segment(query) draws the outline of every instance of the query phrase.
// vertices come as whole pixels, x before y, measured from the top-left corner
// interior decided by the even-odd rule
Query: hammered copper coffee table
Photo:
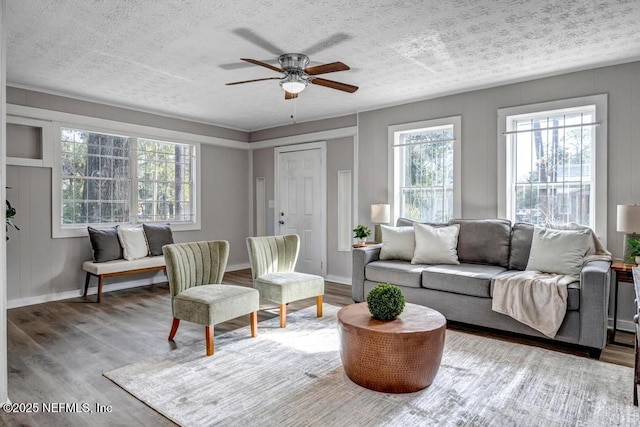
[[[357,303],[342,308],[337,315],[340,340],[340,352],[345,372],[350,379],[361,386],[377,391],[395,393],[415,392],[428,387],[434,379],[440,366],[444,344],[446,325],[446,320],[443,315],[435,310],[415,304],[406,304],[404,312],[393,321],[382,321],[372,318],[366,303]]]

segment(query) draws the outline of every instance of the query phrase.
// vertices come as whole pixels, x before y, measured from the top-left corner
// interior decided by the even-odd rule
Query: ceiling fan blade
[[[305,69],[304,72],[310,75],[316,75],[335,72],[341,71],[345,71],[351,69],[347,65],[341,62],[335,62],[311,67]]]
[[[260,81],[271,80],[280,80],[280,78],[278,77],[271,77],[269,78],[265,78],[257,79],[242,81],[227,83],[224,85],[234,85],[247,83]]]
[[[303,50],[307,55],[313,55],[321,51],[334,46],[344,41],[348,40],[352,38],[349,34],[343,33],[337,33],[325,39],[318,42],[312,46],[308,48]]]
[[[274,55],[279,55],[284,51],[254,32],[248,28],[235,28],[232,32],[250,42],[264,49]]]
[[[311,83],[323,86],[330,88],[352,93],[356,92],[358,89],[358,87],[353,85],[325,79],[321,78],[312,78]]]
[[[261,61],[256,60],[247,58],[240,58],[241,60],[257,65],[270,69],[274,71],[284,73],[284,72],[285,71],[280,68]]]
[[[298,95],[297,93],[293,93],[285,91],[285,100],[294,99],[298,97]]]

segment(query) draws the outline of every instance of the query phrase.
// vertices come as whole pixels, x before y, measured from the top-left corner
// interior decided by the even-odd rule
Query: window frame
[[[200,153],[201,143],[191,140],[183,135],[175,135],[177,132],[148,128],[143,132],[137,131],[133,126],[123,123],[121,127],[117,121],[110,126],[102,126],[98,123],[100,119],[86,118],[77,122],[63,121],[53,121],[52,125],[55,135],[53,142],[54,148],[54,159],[52,171],[52,238],[82,237],[87,235],[87,224],[62,225],[62,165],[61,128],[74,129],[95,133],[112,134],[130,137],[132,141],[132,154],[130,158],[131,188],[131,195],[137,195],[137,139],[149,139],[175,143],[186,144],[194,146],[195,152],[194,161],[195,173],[192,178],[194,182],[193,200],[195,216],[195,220],[190,222],[181,222],[161,221],[161,223],[170,223],[173,231],[188,231],[201,229],[201,174]],[[131,222],[118,224],[136,225],[143,223],[137,220],[137,197],[131,200]],[[117,224],[102,223],[94,225],[98,227],[109,227]]]
[[[399,189],[400,183],[400,156],[397,155],[396,145],[398,145],[401,134],[445,126],[453,126],[453,207],[452,218],[459,218],[461,215],[461,208],[462,204],[461,191],[461,149],[462,139],[461,126],[462,116],[453,116],[405,123],[388,126],[388,145],[389,149],[388,162],[388,185],[390,196],[389,202],[391,206],[392,225],[395,225],[400,215],[400,193]]]
[[[595,111],[594,126],[591,167],[592,180],[593,184],[591,193],[593,198],[590,202],[593,221],[592,228],[606,247],[607,239],[607,114],[608,97],[606,93],[589,96],[558,100],[498,109],[497,125],[498,177],[497,193],[498,199],[498,217],[510,220],[515,223],[514,201],[515,195],[515,183],[513,169],[515,154],[509,140],[510,124],[508,118],[514,116],[540,114],[558,110],[588,107],[594,107]]]

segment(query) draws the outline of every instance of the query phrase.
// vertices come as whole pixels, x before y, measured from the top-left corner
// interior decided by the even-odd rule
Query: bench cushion
[[[165,260],[163,256],[157,256],[155,257],[146,257],[130,261],[126,260],[117,260],[98,263],[91,261],[85,261],[83,264],[83,270],[95,275],[99,275],[115,273],[150,268],[165,266]]]

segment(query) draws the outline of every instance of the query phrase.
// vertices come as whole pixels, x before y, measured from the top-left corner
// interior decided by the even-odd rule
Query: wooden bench
[[[98,277],[97,303],[100,303],[102,294],[103,283],[104,279],[117,276],[142,273],[162,270],[166,270],[164,256],[155,256],[153,257],[147,257],[131,261],[122,259],[111,261],[98,263],[91,261],[85,261],[82,268],[86,273],[86,277],[83,296],[86,298],[91,276]]]

